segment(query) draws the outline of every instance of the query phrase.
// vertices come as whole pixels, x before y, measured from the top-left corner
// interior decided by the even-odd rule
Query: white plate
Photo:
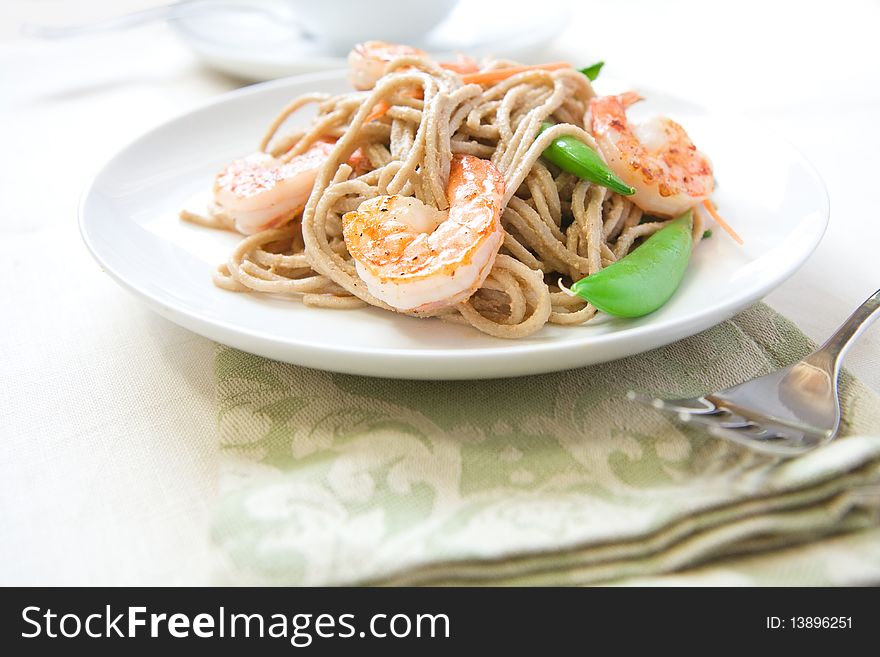
[[[244,79],[257,81],[346,67],[346,55],[335,51],[319,41],[304,38],[297,28],[258,14],[243,15],[234,11],[224,13],[219,5],[214,11],[182,16],[170,23],[177,33],[207,66]],[[570,11],[569,0],[544,0],[541,11],[536,12],[530,0],[461,0],[442,23],[421,38],[412,40],[412,45],[422,48],[441,60],[454,58],[455,53],[464,52],[475,57],[491,56],[530,61],[539,55],[541,48],[564,30]]]
[[[715,118],[692,105],[655,94],[652,110],[662,111],[683,122],[699,147],[712,156],[719,185],[715,198],[728,219],[744,237],[746,246],[738,247],[719,229],[696,249],[683,283],[669,303],[654,314],[635,320],[605,318],[578,327],[547,326],[531,337],[512,341],[493,338],[468,327],[407,317],[376,309],[340,310],[309,308],[294,300],[220,290],[211,283],[211,272],[240,240],[236,235],[185,224],[176,219],[179,208],[209,187],[216,171],[230,159],[253,150],[270,119],[294,96],[309,91],[339,92],[347,87],[340,73],[324,73],[267,83],[229,93],[149,132],[126,147],[100,170],[85,193],[80,208],[80,227],[88,248],[108,273],[168,319],[216,341],[263,356],[322,369],[375,376],[428,379],[486,378],[554,371],[611,360],[661,346],[719,323],[762,297],[793,273],[817,246],[828,221],[828,200],[824,185],[814,169],[790,145],[740,120]],[[757,158],[754,143],[762,144]]]

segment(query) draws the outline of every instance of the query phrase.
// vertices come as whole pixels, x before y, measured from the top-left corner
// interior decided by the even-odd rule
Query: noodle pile
[[[507,339],[532,335],[547,323],[573,325],[590,321],[598,312],[590,304],[559,289],[559,280],[569,283],[591,275],[626,255],[638,242],[663,227],[668,221],[647,219],[627,198],[553,167],[539,157],[555,138],[568,134],[596,149],[596,143],[586,128],[589,100],[594,94],[587,76],[574,69],[524,71],[487,87],[462,83],[460,78],[422,57],[396,58],[372,91],[331,96],[310,93],[291,102],[272,123],[259,148],[285,162],[321,140],[338,140],[330,156],[321,169],[300,220],[295,217],[284,227],[267,230],[244,239],[214,275],[215,284],[227,290],[264,292],[299,297],[306,305],[349,309],[367,305],[394,310],[371,295],[357,273],[342,236],[342,214],[356,209],[364,200],[381,195],[413,196],[441,210],[448,207],[445,191],[452,155],[457,152],[491,160],[504,176],[507,188],[501,221],[506,234],[493,268],[482,287],[466,301],[432,314],[445,320],[468,324],[485,333]],[[317,104],[317,116],[307,131],[281,135],[280,130],[292,113],[309,104]],[[213,227],[232,228],[232,221],[216,206],[205,217],[183,211],[182,218]],[[355,171],[347,161],[358,148],[368,162],[367,171]],[[364,122],[380,102],[389,107],[383,119]],[[548,120],[558,124],[538,135],[542,122]],[[488,68],[510,66],[511,62],[495,61]],[[694,236],[701,235],[701,226],[694,225]]]

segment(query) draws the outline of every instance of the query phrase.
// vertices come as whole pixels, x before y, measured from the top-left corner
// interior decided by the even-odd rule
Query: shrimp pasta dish
[[[356,47],[349,56],[352,91],[340,95],[308,94],[292,100],[271,123],[256,152],[227,164],[214,179],[212,203],[201,212],[181,211],[184,221],[240,233],[244,237],[214,274],[215,284],[229,291],[282,294],[310,306],[345,309],[370,305],[392,312],[467,324],[494,337],[517,338],[533,334],[546,324],[579,325],[616,306],[571,292],[577,282],[593,278],[612,295],[644,298],[655,279],[666,277],[662,254],[640,260],[655,268],[638,285],[615,279],[612,266],[650,246],[649,241],[687,214],[685,260],[711,220],[727,229],[709,199],[715,185],[711,165],[679,124],[660,116],[636,125],[627,118],[628,107],[641,99],[635,92],[598,97],[590,84],[596,73],[561,62],[526,67],[507,60],[437,62],[417,48],[369,41]],[[317,112],[306,129],[287,130],[288,118],[309,105]]]

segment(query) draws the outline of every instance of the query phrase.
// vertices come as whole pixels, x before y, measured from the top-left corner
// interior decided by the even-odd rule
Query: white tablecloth
[[[16,35],[23,20],[68,24],[153,4],[144,0],[117,3],[7,0],[0,9],[0,323],[0,555],[0,584],[198,584],[208,581],[205,539],[216,479],[215,407],[213,398],[212,343],[150,313],[102,273],[83,248],[76,227],[76,201],[89,176],[113,152],[140,133],[203,100],[241,83],[203,68],[164,25],[62,42],[31,42]],[[875,124],[880,111],[880,43],[876,38],[880,7],[876,2],[742,2],[722,7],[696,2],[579,2],[569,29],[548,49],[547,58],[587,63],[604,58],[606,74],[695,99],[719,111],[739,113],[768,125],[801,147],[828,182],[833,216],[825,239],[808,264],[768,297],[768,303],[794,320],[810,337],[821,339],[880,284],[880,215],[871,206],[880,140]],[[846,365],[874,389],[880,389],[880,330],[875,329],[852,349]],[[760,162],[762,144],[754,143],[755,161]]]

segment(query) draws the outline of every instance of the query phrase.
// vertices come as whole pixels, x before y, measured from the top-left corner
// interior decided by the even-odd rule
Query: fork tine
[[[692,422],[707,426],[715,426],[726,429],[747,429],[759,427],[754,421],[723,408],[714,407],[710,409],[702,408],[695,410],[681,404],[679,400],[660,400],[661,404],[653,403],[649,404],[654,408],[673,414],[683,423]]]
[[[663,399],[641,394],[631,390],[626,394],[626,398],[632,401],[637,401],[645,405],[650,406],[656,409],[676,413],[685,413],[690,415],[701,414],[715,414],[718,410],[715,404],[703,397],[672,399]]]
[[[686,423],[692,423],[711,428],[716,428],[742,432],[747,431],[757,438],[768,436],[771,432],[766,428],[742,416],[736,415],[724,410],[719,410],[718,414],[708,415],[694,415],[682,414],[679,416],[680,420]]]
[[[791,437],[774,429],[767,428],[750,421],[745,421],[738,423],[716,421],[714,416],[702,416],[696,415],[687,417],[686,423],[698,424],[706,429],[707,433],[716,438],[725,439],[751,448],[758,451],[777,456],[784,455],[790,456],[806,452],[808,448],[792,445],[790,441]],[[680,415],[680,419],[686,419]]]
[[[803,434],[799,431],[792,433],[776,427],[767,427],[743,417],[732,414],[722,409],[717,414],[693,414],[679,413],[679,419],[686,423],[698,424],[706,429],[708,433],[714,437],[730,440],[762,452],[776,456],[792,456],[808,452],[811,447],[801,444],[792,444],[793,440],[801,441]],[[725,418],[739,418],[734,421]]]
[[[626,394],[629,400],[636,401],[661,411],[675,415],[681,422],[697,424],[705,428],[712,437],[727,439],[737,443],[748,446],[768,454],[792,456],[808,451],[809,448],[775,442],[790,440],[790,436],[780,431],[763,426],[745,417],[733,413],[727,409],[717,407],[714,403],[704,397],[677,399],[660,399],[630,391]]]
[[[795,445],[790,442],[790,437],[784,434],[760,428],[757,434],[748,430],[735,430],[727,429],[716,426],[707,426],[708,433],[714,437],[734,442],[759,452],[774,456],[795,456],[811,451],[810,445]]]

